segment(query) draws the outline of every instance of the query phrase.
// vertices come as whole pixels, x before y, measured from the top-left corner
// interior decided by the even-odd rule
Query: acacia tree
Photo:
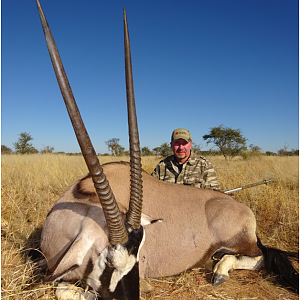
[[[25,154],[29,154],[38,153],[38,151],[37,149],[33,147],[31,143],[28,143],[32,140],[33,140],[32,136],[28,133],[27,132],[23,132],[19,134],[19,138],[17,142],[13,143],[16,153]]]
[[[117,156],[123,155],[124,153],[125,148],[120,145],[119,142],[120,139],[118,138],[112,138],[105,142],[108,147],[108,149],[111,153],[112,155]]]
[[[210,128],[209,134],[203,135],[203,139],[207,141],[207,144],[212,143],[219,148],[226,160],[229,155],[231,158],[241,153],[241,152],[245,147],[247,139],[243,136],[240,129],[234,129],[227,127],[223,125],[219,125],[218,127],[214,127]]]

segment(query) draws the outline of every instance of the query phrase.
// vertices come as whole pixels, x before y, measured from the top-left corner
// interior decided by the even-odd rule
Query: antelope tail
[[[286,287],[290,287],[294,292],[299,293],[299,273],[295,269],[289,259],[289,257],[295,257],[299,259],[299,253],[293,252],[289,252],[281,250],[275,248],[267,247],[263,245],[257,236],[257,245],[261,250],[263,254],[265,267],[268,273],[273,273],[277,276],[278,280],[282,285]]]

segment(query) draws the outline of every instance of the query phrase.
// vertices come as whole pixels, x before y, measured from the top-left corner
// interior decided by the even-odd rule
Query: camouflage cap
[[[181,138],[182,139],[186,140],[187,142],[191,142],[192,140],[191,135],[189,130],[181,128],[177,128],[179,129],[175,129],[172,133],[171,138],[171,142],[172,142],[176,140]]]

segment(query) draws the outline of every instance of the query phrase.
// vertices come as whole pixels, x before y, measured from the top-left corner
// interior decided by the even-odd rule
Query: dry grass
[[[32,263],[27,260],[28,249],[38,246],[40,230],[47,214],[53,203],[64,189],[76,179],[88,171],[82,157],[59,155],[31,155],[27,156],[11,155],[2,155],[1,168],[2,179],[1,242],[2,299],[55,299],[54,292],[55,287],[51,285],[42,283],[42,279],[45,274],[45,266]],[[298,157],[259,157],[248,160],[235,159],[227,162],[222,157],[210,157],[218,175],[219,180],[224,190],[267,179],[273,180],[270,184],[256,187],[235,193],[235,198],[251,207],[257,218],[258,234],[264,244],[285,250],[298,251],[299,231],[299,204],[298,200],[299,182],[299,162]],[[177,276],[160,279],[147,279],[156,290],[141,296],[144,300],[161,299],[298,299],[298,296],[274,284],[274,279],[262,271],[234,271],[228,281],[219,287],[213,287],[207,282],[206,275],[203,269],[194,269]],[[143,168],[150,174],[160,158],[154,157],[143,157]],[[128,157],[115,158],[111,157],[100,157],[101,163],[116,160],[129,160]]]

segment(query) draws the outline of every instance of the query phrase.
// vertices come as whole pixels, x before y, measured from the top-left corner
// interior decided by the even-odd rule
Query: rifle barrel
[[[259,185],[266,184],[270,182],[271,182],[270,178],[269,180],[265,180],[255,183],[247,185],[233,189],[225,191],[224,192],[225,194],[229,194],[234,192],[237,191],[253,187]]]

